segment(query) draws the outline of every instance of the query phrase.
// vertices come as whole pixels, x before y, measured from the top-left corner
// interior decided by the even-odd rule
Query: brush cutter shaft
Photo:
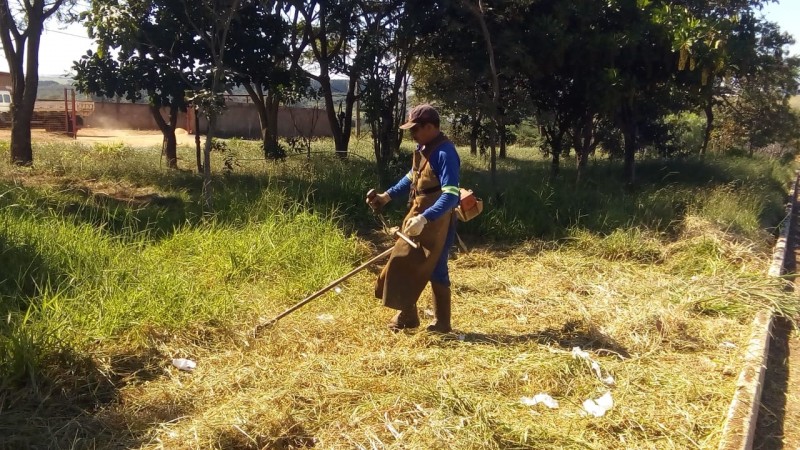
[[[393,248],[389,248],[338,279],[332,282],[322,289],[312,294],[264,324],[265,327],[273,324],[282,318],[290,314],[338,285],[362,270],[381,259],[386,257],[392,253]]]
[[[411,246],[411,247],[415,249],[419,248],[419,244],[411,240],[408,236],[403,233],[399,231],[394,231],[394,235],[402,239]]]

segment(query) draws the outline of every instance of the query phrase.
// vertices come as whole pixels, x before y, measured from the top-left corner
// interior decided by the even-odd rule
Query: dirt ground
[[[761,405],[757,422],[757,428],[753,450],[763,450],[795,449],[800,448],[800,393],[800,386],[797,382],[800,377],[800,341],[789,323],[781,320],[776,326],[770,344],[769,357]]]
[[[90,145],[94,143],[112,143],[121,142],[133,147],[149,147],[161,145],[164,136],[157,130],[135,130],[115,129],[83,128],[78,131],[77,142],[85,143]],[[75,142],[73,138],[64,134],[47,132],[43,129],[32,129],[32,138],[34,142]],[[184,145],[193,146],[195,137],[179,127],[176,131],[177,145]],[[0,140],[9,140],[11,134],[9,129],[0,129]]]
[[[779,320],[774,328],[770,343],[768,359],[753,449],[764,450],[800,449],[800,336],[787,320]],[[786,273],[797,274],[800,255],[800,212],[795,212],[795,220],[789,241],[794,251],[787,254]],[[796,295],[800,279],[793,278]],[[800,202],[800,195],[796,200]]]

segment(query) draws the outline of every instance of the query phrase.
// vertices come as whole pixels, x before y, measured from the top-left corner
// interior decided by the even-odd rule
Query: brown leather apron
[[[397,240],[390,258],[376,281],[375,296],[382,299],[385,307],[401,310],[413,307],[427,284],[442,252],[452,217],[452,210],[435,220],[427,223],[420,235],[412,238],[419,243],[419,249],[414,249],[402,239]],[[413,155],[412,174],[412,183],[410,199],[410,208],[404,220],[421,213],[434,204],[442,194],[440,181],[428,162],[428,158],[437,147],[447,141],[445,134],[441,134]]]

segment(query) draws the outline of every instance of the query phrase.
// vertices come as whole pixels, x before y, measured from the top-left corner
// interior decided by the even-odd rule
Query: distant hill
[[[64,89],[72,89],[73,85],[72,78],[60,75],[40,75],[37,95],[37,99],[46,100],[64,100]],[[76,92],[76,99],[84,99],[84,96]]]
[[[41,100],[60,100],[64,99],[64,89],[70,89],[74,88],[73,81],[70,77],[61,75],[41,75],[40,77],[37,98]],[[331,79],[331,85],[334,98],[342,97],[346,94],[348,86],[348,79]],[[247,92],[244,88],[238,87],[233,89],[233,95],[239,95],[246,96]],[[91,99],[95,101],[115,101],[113,100],[92,96]],[[76,92],[76,98],[80,100],[90,98],[90,96],[86,96]],[[315,102],[305,101],[301,101],[299,105],[304,106],[311,106]],[[311,85],[317,89],[320,84],[311,79]],[[320,100],[320,104],[325,103]]]

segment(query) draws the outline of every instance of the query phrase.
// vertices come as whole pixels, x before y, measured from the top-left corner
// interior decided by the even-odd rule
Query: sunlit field
[[[794,314],[798,302],[766,273],[793,168],[770,159],[708,157],[704,160],[641,161],[635,189],[621,182],[621,167],[599,158],[591,162],[586,182],[576,186],[572,159],[566,158],[560,178],[549,178],[549,164],[536,149],[513,147],[498,164],[497,185],[492,187],[487,158],[462,149],[462,185],[474,189],[485,200],[484,214],[458,229],[469,250],[453,249],[454,333],[442,336],[414,330],[393,334],[385,326],[392,313],[371,296],[378,264],[270,327],[255,331],[261,324],[392,244],[363,202],[366,190],[379,187],[368,138],[360,139],[349,159],[335,158],[329,141],[316,141],[310,154],[291,154],[285,161],[265,162],[257,143],[228,139],[225,152],[214,154],[214,214],[204,216],[200,208],[201,178],[194,171],[194,148],[179,148],[181,171],[167,171],[157,148],[132,148],[122,142],[85,145],[57,142],[36,144],[33,168],[0,166],[0,448],[370,448],[456,449],[587,448],[687,449],[717,447],[756,310],[768,307]],[[586,413],[582,404],[610,392],[614,406],[599,418]],[[397,178],[408,170],[408,145],[391,169]],[[170,361],[183,357],[198,363],[193,372],[178,371]],[[543,392],[558,402],[556,409],[527,401]],[[397,226],[405,204],[392,204],[387,219]],[[430,292],[419,300],[424,319],[431,319]]]

